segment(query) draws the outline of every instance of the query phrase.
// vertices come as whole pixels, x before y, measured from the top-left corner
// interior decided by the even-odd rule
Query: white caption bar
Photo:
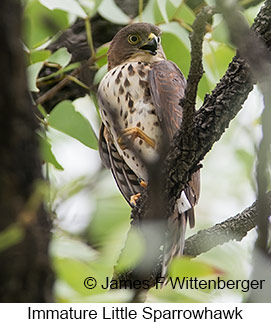
[[[224,322],[234,321],[245,322],[265,322],[265,318],[270,316],[270,304],[233,304],[217,303],[213,304],[161,303],[127,304],[109,304],[95,303],[90,304],[86,303],[80,304],[53,303],[45,304],[34,303],[30,304],[0,304],[0,322],[18,322],[23,323],[28,322],[73,322],[77,321],[90,322],[152,322],[158,323],[179,322],[197,322],[201,321],[210,322],[218,320]]]

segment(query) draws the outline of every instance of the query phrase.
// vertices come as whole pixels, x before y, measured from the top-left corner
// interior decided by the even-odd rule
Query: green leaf
[[[176,8],[180,6],[182,4],[183,0],[169,0],[169,4],[170,3]]]
[[[156,0],[149,0],[142,13],[142,21],[148,21],[150,23],[155,24],[154,6],[155,3],[156,5]],[[139,18],[138,16],[135,20],[138,22]]]
[[[97,58],[100,57],[104,55],[104,57],[96,61],[96,64],[100,67],[101,67],[107,63],[107,56],[104,54],[107,54],[109,47],[104,45],[100,47],[99,47],[96,52],[96,56]]]
[[[179,40],[179,42],[183,43],[183,44],[188,51],[190,51],[190,47],[189,34],[187,30],[186,30],[182,27],[176,22],[171,22],[167,24],[161,24],[163,25],[159,26],[163,32],[171,33],[172,34],[176,36]]]
[[[96,85],[100,83],[100,82],[107,72],[108,66],[107,68],[107,64],[106,64],[101,67],[99,69],[96,73],[93,80],[93,85]]]
[[[204,64],[205,74],[209,82],[210,86],[214,86],[224,74],[227,68],[235,53],[230,47],[224,44],[220,44],[214,41],[205,42],[205,50],[204,61],[203,59]]]
[[[126,216],[129,214],[129,207],[127,203],[120,194],[106,197],[107,198],[99,198],[101,193],[97,191],[96,209],[92,216],[88,229],[89,235],[89,239],[93,245],[96,245],[101,254],[101,257],[108,267],[111,267],[115,265],[119,257],[119,253],[125,243],[127,231],[129,230],[129,217]],[[123,267],[130,261],[125,258],[123,261]],[[107,188],[104,186],[103,190]]]
[[[38,62],[36,63],[31,65],[27,67],[27,71],[28,87],[30,91],[35,92],[39,92],[39,90],[36,86],[36,83],[37,77],[43,65],[43,62]]]
[[[85,145],[93,149],[97,149],[98,147],[97,139],[90,124],[87,119],[83,117],[80,113],[76,111],[74,106],[71,101],[65,100],[56,105],[50,114],[48,120],[49,126],[58,130],[76,139]]]
[[[178,9],[175,12],[173,16],[174,16],[174,18],[180,19],[186,23],[192,25],[195,19],[195,15],[193,11],[186,5],[183,2]]]
[[[167,0],[156,0],[158,8],[159,8],[161,15],[162,16],[164,21],[167,23],[168,23],[167,9],[166,8],[167,4]]]
[[[99,293],[103,291],[100,284],[103,283],[104,279],[101,275],[100,271],[93,266],[93,264],[88,263],[80,261],[74,259],[66,258],[55,257],[53,260],[53,266],[56,273],[58,277],[66,282],[76,291],[81,295],[87,296],[93,294]],[[96,279],[98,283],[97,282],[97,287],[92,289],[88,289],[84,286],[84,282],[87,277],[92,277]]]
[[[96,201],[96,211],[92,214],[92,218],[89,227],[89,235],[90,239],[96,243],[102,244],[102,241],[107,241],[110,235],[114,234],[114,232],[119,232],[120,228],[125,227],[127,230],[129,225],[129,220],[127,217],[127,211],[129,214],[129,207],[125,200],[120,195],[114,196],[116,195],[104,198],[98,198]]]
[[[54,63],[58,64],[63,67],[65,67],[70,61],[72,56],[67,50],[65,47],[63,47],[54,52],[47,60],[48,61],[52,63]]]
[[[50,10],[59,9],[73,14],[77,16],[82,18],[86,18],[87,16],[86,12],[84,11],[77,1],[73,0],[68,0],[62,1],[64,0],[39,0],[41,4],[42,4]]]
[[[227,26],[224,20],[220,20],[222,21],[216,26],[214,28],[212,32],[212,36],[215,41],[222,43],[229,45],[230,45],[229,34]]]
[[[130,18],[115,4],[114,0],[103,0],[98,9],[99,14],[105,19],[111,22],[116,24],[125,25],[129,23],[130,22]]]
[[[227,69],[228,66],[235,54],[235,51],[230,47],[224,44],[222,44],[214,51],[215,57],[216,68],[217,70],[219,75],[217,76],[220,78],[222,77]]]
[[[81,6],[88,15],[90,17],[94,16],[95,15],[97,11],[99,6],[103,0],[79,0]]]
[[[2,231],[0,233],[0,252],[1,252],[19,243],[23,240],[25,232],[22,226],[17,223],[15,223],[10,225]]]
[[[64,170],[64,168],[59,164],[54,155],[52,151],[52,147],[51,145],[45,137],[40,136],[40,147],[41,157],[43,161],[51,164],[54,165],[56,169],[60,170]]]
[[[204,277],[212,275],[221,275],[225,273],[216,267],[213,266],[205,263],[198,260],[191,260],[190,258],[186,257],[178,257],[180,258],[175,258],[172,262],[169,268],[170,277]]]
[[[189,42],[188,35],[187,31],[180,27],[178,23],[172,22],[173,23],[165,24],[160,26],[163,32],[162,37],[162,42],[163,48],[168,59],[176,63],[187,78],[190,64],[190,54],[189,49],[190,47]],[[174,46],[171,45],[174,44]]]
[[[97,252],[85,243],[75,238],[69,237],[64,235],[59,237],[54,237],[50,245],[50,253],[53,257],[66,258],[70,258],[78,260],[78,261],[87,262],[95,260],[96,257],[97,259]]]
[[[30,52],[30,59],[32,63],[32,64],[38,62],[45,61],[49,56],[50,58],[51,52],[50,50],[34,50]]]
[[[155,0],[153,4],[153,8],[152,11],[153,9],[154,20],[154,24],[160,24],[161,22],[165,22],[160,10],[159,5],[157,0]]]
[[[168,20],[171,21],[173,17],[175,12],[176,12],[176,7],[172,3],[170,0],[166,2],[166,8]]]
[[[44,118],[47,118],[47,113],[44,107],[40,104],[38,104],[38,109],[40,113],[41,113]]]
[[[69,25],[68,17],[67,13],[59,10],[55,10],[51,11],[45,7],[37,0],[31,0],[26,6],[24,11],[23,20],[23,39],[26,44],[30,49],[38,46],[42,44],[46,41],[52,36],[61,30],[67,28]]]
[[[129,269],[135,267],[142,257],[144,253],[144,245],[142,237],[137,230],[130,230],[125,243],[125,247],[123,248],[119,259],[116,268],[117,271],[121,272]]]

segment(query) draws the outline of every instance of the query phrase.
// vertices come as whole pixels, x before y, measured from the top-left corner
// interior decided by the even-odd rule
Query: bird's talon
[[[117,141],[119,145],[122,150],[127,149],[127,143],[128,139],[132,144],[136,138],[139,138],[146,142],[146,144],[152,147],[153,148],[155,148],[155,141],[152,139],[147,135],[139,128],[137,126],[133,127],[127,128],[121,132],[123,133],[118,137]],[[124,138],[126,136],[131,138],[127,139]]]
[[[141,193],[136,193],[138,194],[135,194],[130,197],[130,203],[134,208],[136,206],[136,202],[139,198],[141,195]]]
[[[138,179],[138,180],[141,187],[145,188],[146,190],[147,186],[147,182],[145,181],[141,178]]]

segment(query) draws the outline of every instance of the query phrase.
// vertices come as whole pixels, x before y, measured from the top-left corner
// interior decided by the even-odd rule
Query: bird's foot
[[[145,181],[141,178],[138,179],[138,180],[141,187],[145,188],[146,190],[147,186],[147,182]]]
[[[135,207],[136,206],[136,202],[139,198],[141,195],[141,193],[139,193],[132,195],[130,198],[130,202],[131,206]]]
[[[136,203],[139,198],[141,195],[141,193],[139,193],[132,195],[130,198],[130,203],[133,207],[136,206]],[[140,186],[146,189],[147,187],[147,182],[142,179],[143,178],[138,178],[138,179]]]
[[[155,148],[155,143],[153,139],[152,139],[147,135],[139,128],[136,126],[134,127],[127,128],[121,132],[123,133],[118,137],[118,141],[117,139],[119,145],[122,150],[127,149],[127,140],[131,141],[133,143],[136,138],[139,138],[146,142],[147,144],[153,148]],[[128,137],[128,139],[126,138],[124,137]]]

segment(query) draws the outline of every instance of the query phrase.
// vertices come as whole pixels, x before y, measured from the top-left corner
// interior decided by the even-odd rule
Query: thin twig
[[[139,21],[142,22],[142,18],[143,6],[143,0],[138,0],[139,2]]]
[[[183,121],[182,126],[185,132],[190,131],[192,128],[193,121],[194,121],[197,92],[199,82],[204,72],[203,68],[202,59],[202,48],[204,36],[206,31],[205,29],[208,19],[214,14],[213,9],[209,7],[204,7],[197,16],[192,26],[192,32],[190,36],[191,46],[191,60],[189,73],[187,81],[187,85],[184,99],[182,100],[183,112]]]
[[[66,77],[52,88],[45,93],[36,100],[36,104],[43,104],[43,103],[51,98],[66,85],[72,80],[68,77],[70,76],[68,74]],[[79,67],[74,70],[70,75],[71,76],[75,76],[79,74],[84,68],[86,68],[94,63],[94,57],[91,57],[88,61]]]
[[[87,61],[87,62],[81,65],[77,68],[70,74],[66,76],[63,80],[58,83],[53,87],[41,96],[36,100],[36,104],[43,104],[43,103],[51,98],[66,85],[71,81],[71,78],[69,77],[74,77],[80,74],[81,71],[85,69],[94,64],[94,62],[106,56],[106,54],[105,54],[98,57],[90,57]]]
[[[70,75],[68,76],[70,79],[70,80],[82,87],[88,90],[90,89],[89,86],[88,86],[75,77]]]
[[[91,27],[91,23],[89,18],[88,16],[85,20],[85,25],[87,40],[88,44],[90,48],[91,53],[91,57],[94,58],[96,53],[94,46],[93,40]]]
[[[182,19],[178,18],[173,18],[172,21],[176,21],[177,23],[188,31],[191,32],[193,31],[192,27],[183,21]]]

